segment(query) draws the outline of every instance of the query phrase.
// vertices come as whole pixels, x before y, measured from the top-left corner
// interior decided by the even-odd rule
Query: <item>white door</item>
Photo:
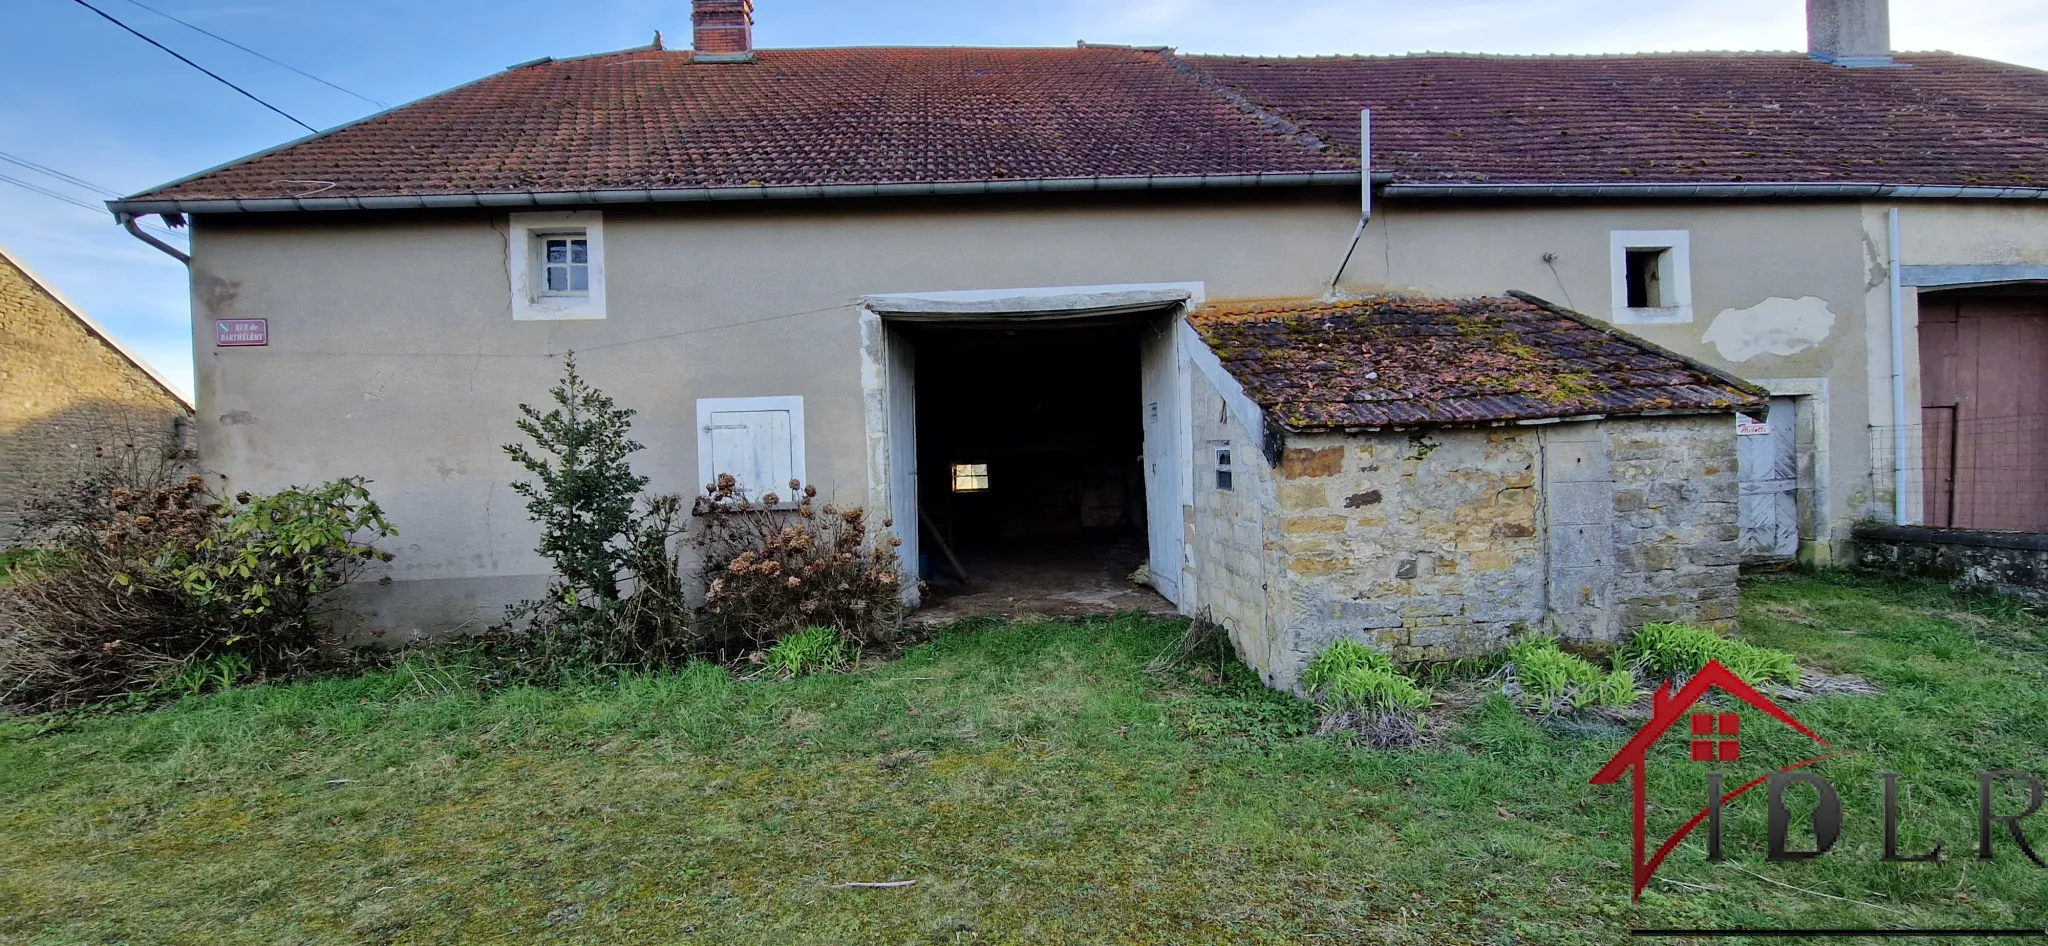
[[[1150,570],[1155,588],[1172,602],[1182,604],[1183,547],[1185,527],[1182,505],[1184,467],[1181,360],[1178,349],[1180,310],[1161,318],[1140,337],[1141,405],[1143,432],[1143,466]]]
[[[919,473],[917,463],[917,448],[914,346],[901,333],[885,327],[886,363],[885,387],[887,402],[887,466],[893,535],[902,541],[898,548],[903,572],[913,578],[905,584],[906,600],[915,603],[916,580],[926,577],[920,574]]]

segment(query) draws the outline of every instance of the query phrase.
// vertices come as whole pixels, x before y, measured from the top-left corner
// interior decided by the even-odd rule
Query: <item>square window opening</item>
[[[987,491],[990,487],[988,463],[956,463],[951,465],[952,477],[952,491],[958,493]]]
[[[1668,265],[1671,248],[1628,248],[1625,253],[1626,304],[1628,308],[1662,308],[1672,305],[1665,287],[1664,273]]]

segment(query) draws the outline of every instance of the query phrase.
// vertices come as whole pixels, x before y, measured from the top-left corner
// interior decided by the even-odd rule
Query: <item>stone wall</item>
[[[0,544],[14,537],[23,500],[90,467],[99,452],[128,444],[168,446],[177,443],[178,421],[190,412],[157,382],[71,314],[65,306],[5,257],[0,255]]]
[[[1959,588],[1979,589],[2018,596],[2039,605],[2048,606],[2048,535],[2041,534],[1869,524],[1857,527],[1854,532],[1856,563],[1861,567],[1909,577],[1941,579]]]
[[[1737,530],[1733,424],[1725,414],[1493,428],[1291,436],[1276,471],[1266,527],[1272,649],[1260,666],[1276,686],[1292,686],[1301,666],[1337,638],[1362,639],[1407,660],[1447,658],[1496,651],[1521,632],[1540,631],[1586,641],[1613,642],[1647,621],[1672,620],[1719,625],[1735,618]],[[1197,547],[1197,556],[1236,553]]]
[[[1274,631],[1271,610],[1274,549],[1268,544],[1266,511],[1274,501],[1274,476],[1252,435],[1232,417],[1222,396],[1203,374],[1193,371],[1193,517],[1189,537],[1196,609],[1230,630],[1245,663],[1270,677]],[[1220,446],[1231,452],[1231,488],[1218,487],[1216,453]]]
[[[1732,421],[1726,414],[1635,419],[1608,424],[1614,474],[1615,612],[1625,633],[1651,622],[1674,621],[1732,630],[1738,616],[1739,529],[1736,442]]]
[[[1299,668],[1338,637],[1361,638],[1404,659],[1487,652],[1544,617],[1541,498],[1536,487],[1540,444],[1533,428],[1290,436],[1278,472],[1275,532],[1285,558],[1288,591],[1280,657],[1273,662],[1278,684],[1291,685]]]

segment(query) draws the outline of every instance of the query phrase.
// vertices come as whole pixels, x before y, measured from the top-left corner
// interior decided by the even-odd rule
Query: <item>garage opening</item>
[[[917,480],[921,530],[917,568],[929,586],[923,620],[945,620],[984,614],[1072,615],[1140,610],[1170,614],[1173,605],[1130,578],[1148,563],[1140,338],[1151,319],[1127,316],[1035,322],[955,321],[897,324],[897,332],[914,347]]]

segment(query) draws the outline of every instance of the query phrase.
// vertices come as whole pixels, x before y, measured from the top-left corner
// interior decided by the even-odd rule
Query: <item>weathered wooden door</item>
[[[2048,532],[2048,297],[2036,290],[2005,289],[1922,293],[1920,304],[1921,421],[1923,522],[1928,525],[1979,529]]]
[[[1740,548],[1744,561],[1771,561],[1791,558],[1797,554],[1799,537],[1795,435],[1795,401],[1791,398],[1772,398],[1765,418],[1745,417],[1763,422],[1759,425],[1742,425],[1738,434]]]

